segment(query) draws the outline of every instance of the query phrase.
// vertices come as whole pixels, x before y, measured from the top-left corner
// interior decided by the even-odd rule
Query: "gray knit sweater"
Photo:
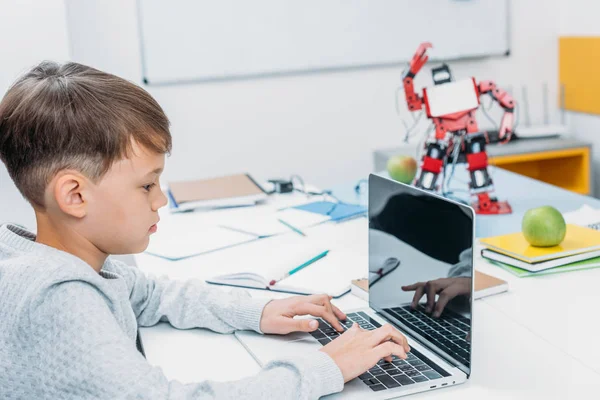
[[[146,277],[135,268],[108,258],[99,274],[79,258],[51,247],[34,242],[34,235],[13,225],[1,225],[0,231],[0,399],[189,399],[204,398],[235,399],[311,399],[342,390],[343,379],[339,369],[328,355],[318,351],[303,358],[273,362],[265,367],[258,375],[240,381],[223,383],[210,381],[188,384],[167,380],[160,368],[151,366],[136,348],[137,326],[151,326],[160,321],[167,321],[176,328],[186,329],[200,327],[223,333],[244,329],[259,331],[261,313],[268,300],[251,298],[245,294],[229,294],[196,281],[154,280]]]

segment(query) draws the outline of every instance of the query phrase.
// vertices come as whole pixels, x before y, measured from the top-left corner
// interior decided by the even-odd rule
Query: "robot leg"
[[[436,143],[431,143],[427,145],[427,150],[422,160],[420,171],[415,180],[414,185],[419,188],[427,190],[437,190],[436,182],[443,166],[443,161],[446,154],[446,150],[443,145]]]
[[[466,155],[471,183],[470,187],[473,194],[478,197],[478,201],[472,204],[473,207],[478,214],[506,214],[512,212],[510,205],[506,202],[501,202],[491,198],[489,194],[493,189],[493,183],[488,171],[488,163],[487,154],[485,151],[486,140],[483,133],[477,133],[475,134],[469,134],[466,139]]]
[[[491,190],[493,183],[487,169],[488,163],[487,154],[485,151],[486,138],[482,133],[477,133],[475,134],[471,134],[466,137],[466,155],[471,184],[471,190],[476,193]]]

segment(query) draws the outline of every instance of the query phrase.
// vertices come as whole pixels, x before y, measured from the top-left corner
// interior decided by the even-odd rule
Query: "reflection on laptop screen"
[[[472,258],[473,244],[473,211],[468,207],[382,177],[371,175],[369,181],[369,255],[370,307],[398,322],[402,329],[414,335],[429,348],[470,375],[472,286],[473,266]]]

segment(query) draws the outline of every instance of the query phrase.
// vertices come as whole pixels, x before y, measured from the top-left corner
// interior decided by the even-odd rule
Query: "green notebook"
[[[597,257],[557,267],[536,272],[532,272],[497,261],[489,260],[492,263],[519,277],[529,277],[534,276],[554,274],[572,271],[590,269],[596,268],[600,267],[600,257]]]

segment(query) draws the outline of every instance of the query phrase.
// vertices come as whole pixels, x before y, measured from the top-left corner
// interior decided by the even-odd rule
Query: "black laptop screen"
[[[473,235],[474,231],[473,212],[471,208],[382,177],[371,175],[369,181],[369,294],[370,306],[398,322],[401,328],[417,337],[432,350],[470,375],[470,369],[473,272]]]

